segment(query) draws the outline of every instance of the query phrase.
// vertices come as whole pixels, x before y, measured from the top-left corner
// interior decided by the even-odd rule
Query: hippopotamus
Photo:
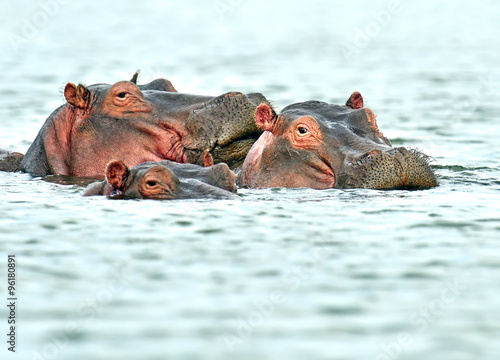
[[[393,147],[388,139],[379,130],[374,112],[364,106],[363,96],[358,92],[354,92],[344,105],[334,105],[319,101],[309,101],[293,104],[286,107],[278,114],[266,103],[260,104],[256,110],[256,124],[265,131],[250,149],[238,178],[238,185],[254,188],[285,187],[292,188],[305,187],[317,189],[339,188],[404,189],[421,189],[434,187],[438,185],[435,175],[429,165],[430,157],[416,150],[403,147]]]
[[[23,154],[16,152],[12,152],[5,150],[0,149],[0,171],[13,172],[17,171],[20,169],[22,160],[23,158]]]
[[[20,169],[35,176],[60,175],[103,178],[103,173],[107,163],[114,159],[121,159],[129,167],[145,162],[167,160],[183,163],[206,164],[224,162],[233,167],[242,163],[249,149],[262,132],[256,125],[254,117],[256,106],[262,102],[268,103],[266,98],[260,93],[245,94],[237,92],[230,92],[216,97],[178,93],[170,81],[161,78],[144,85],[137,85],[137,73],[130,81],[121,81],[113,84],[76,85],[68,82],[64,89],[66,103],[57,109],[48,117],[21,163]]]
[[[105,180],[90,184],[83,192],[82,196],[105,195],[115,198],[133,198],[166,200],[175,199],[216,198],[228,199],[237,198],[236,193],[235,175],[224,162],[211,166],[203,167],[193,164],[177,163],[167,160],[156,162],[146,162],[135,166],[129,169],[122,160],[114,160],[107,164],[105,172]]]

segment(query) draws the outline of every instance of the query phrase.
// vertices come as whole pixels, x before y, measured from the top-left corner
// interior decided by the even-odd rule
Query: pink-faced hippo
[[[380,131],[376,122],[376,115],[369,109],[363,107],[363,99],[360,93],[354,92],[343,107],[318,101],[309,101],[286,106],[278,116],[268,104],[260,104],[256,111],[256,123],[265,131],[251,149],[245,160],[238,178],[238,184],[252,188],[287,187],[291,188],[306,187],[318,189],[337,188],[408,189],[419,189],[435,187],[438,183],[432,170],[429,165],[430,158],[418,151],[399,147],[392,147],[391,142]]]
[[[257,104],[268,101],[259,93],[244,94],[233,92],[214,97],[178,93],[168,80],[159,79],[144,85],[136,85],[137,75],[130,81],[122,81],[113,85],[97,84],[86,86],[69,83],[65,86],[64,95],[67,102],[52,113],[48,118],[22,161],[20,169],[35,176],[56,175],[102,178],[107,163],[115,159],[121,159],[129,167],[148,161],[170,160],[181,163],[206,164],[207,155],[213,163],[224,162],[233,167],[241,164],[251,146],[262,132],[256,125],[254,115]]]

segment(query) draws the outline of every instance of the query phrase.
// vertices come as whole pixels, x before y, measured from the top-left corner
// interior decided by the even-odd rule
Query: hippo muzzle
[[[438,185],[433,172],[429,164],[432,158],[414,149],[407,149],[403,147],[398,147],[387,151],[375,150],[352,159],[347,158],[341,172],[338,174],[336,187],[341,188],[360,188],[383,189],[421,189],[434,187]]]

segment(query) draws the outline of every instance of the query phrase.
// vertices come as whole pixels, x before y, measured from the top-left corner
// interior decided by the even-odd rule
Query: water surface
[[[290,103],[312,99],[342,104],[354,90],[360,91],[378,118],[379,127],[395,146],[413,146],[432,156],[440,187],[424,191],[328,190],[286,189],[240,190],[241,201],[129,201],[80,197],[81,188],[75,185],[60,185],[22,174],[0,173],[0,265],[5,276],[7,254],[15,254],[18,261],[19,330],[17,355],[11,355],[3,344],[2,357],[25,359],[343,359],[498,359],[500,352],[499,278],[500,182],[499,119],[500,7],[496,1],[402,2],[395,13],[386,1],[288,1],[193,1],[181,3],[154,1],[69,2],[57,6],[38,1],[1,4],[0,35],[0,147],[25,153],[47,116],[64,101],[61,92],[66,83],[114,82],[130,78],[136,69],[142,69],[141,83],[166,76],[180,92],[218,95],[226,91],[263,92],[279,110]],[[26,38],[22,27],[37,20],[40,25]],[[0,328],[7,332],[5,307]],[[12,42],[13,35],[24,37],[21,43]]]

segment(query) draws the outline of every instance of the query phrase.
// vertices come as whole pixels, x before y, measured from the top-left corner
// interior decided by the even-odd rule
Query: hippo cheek
[[[281,182],[281,186],[292,188],[306,187],[320,190],[334,188],[336,184],[336,176],[331,166],[321,158],[315,154],[308,151],[302,151],[300,155],[296,158],[292,158],[289,164],[284,163],[285,167],[281,172],[277,180]]]
[[[336,185],[336,178],[335,174],[333,170],[330,166],[325,163],[323,163],[316,169],[320,171],[313,172],[315,176],[316,174],[316,178],[312,177],[308,178],[313,180],[313,186],[307,186],[316,189],[325,189],[334,188]]]
[[[73,138],[73,147],[71,150],[71,156],[70,175],[75,176],[90,176],[101,177],[107,163],[114,159],[122,159],[129,167],[147,161],[158,161],[163,159],[162,152],[155,150],[155,146],[160,146],[164,147],[164,143],[158,145],[150,139],[150,137],[143,133],[124,130],[119,130],[113,129],[109,131],[107,137],[98,133],[84,133],[76,134]]]
[[[239,182],[251,188],[262,188],[277,187],[298,188],[305,187],[317,189],[322,189],[333,188],[335,185],[335,174],[329,163],[324,160],[313,151],[306,149],[299,149],[292,147],[289,142],[266,131],[261,136],[251,149],[245,160]]]

